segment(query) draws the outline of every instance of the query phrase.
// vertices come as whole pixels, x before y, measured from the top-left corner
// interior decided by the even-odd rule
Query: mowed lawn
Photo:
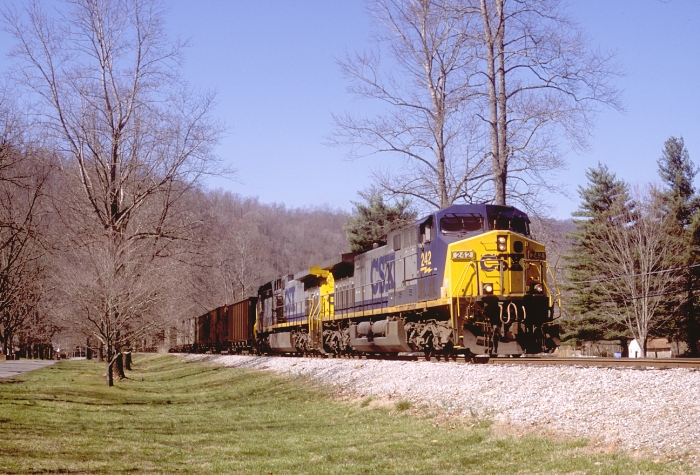
[[[103,376],[105,366],[95,361],[67,361],[8,380],[0,380],[0,474],[97,473],[286,474],[585,474],[686,473],[681,466],[634,460],[620,454],[597,454],[587,448],[585,441],[557,442],[535,437],[503,437],[492,434],[488,421],[455,424],[412,414],[406,401],[380,409],[364,402],[354,403],[336,401],[308,382],[261,373],[189,362],[172,355],[137,355],[127,379],[108,389]]]

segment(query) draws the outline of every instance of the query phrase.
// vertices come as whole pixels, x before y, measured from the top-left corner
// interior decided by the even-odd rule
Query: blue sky
[[[368,47],[369,21],[363,0],[198,0],[171,0],[167,27],[170,33],[192,39],[184,69],[185,76],[194,86],[218,91],[217,117],[227,123],[230,131],[219,147],[218,154],[238,170],[239,182],[216,179],[208,184],[246,196],[257,196],[263,202],[277,202],[293,208],[325,205],[349,211],[359,191],[370,185],[370,169],[380,163],[379,157],[345,161],[346,150],[325,146],[325,138],[332,130],[331,113],[347,111],[361,114],[373,107],[371,103],[354,101],[345,91],[346,85],[334,58]],[[624,91],[625,113],[606,111],[599,116],[588,152],[567,154],[568,169],[552,179],[567,188],[571,197],[551,196],[553,216],[566,219],[578,205],[577,186],[585,183],[584,171],[602,161],[620,177],[634,184],[657,180],[656,165],[665,140],[671,135],[683,136],[692,159],[700,164],[700,93],[697,86],[700,70],[700,0],[588,0],[571,3],[570,13],[590,35],[593,44],[605,50],[617,50],[619,64],[628,74],[617,82]],[[0,35],[0,49],[9,50],[8,37]]]

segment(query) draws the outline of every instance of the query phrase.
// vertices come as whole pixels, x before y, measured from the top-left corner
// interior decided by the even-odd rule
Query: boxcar
[[[255,338],[254,331],[256,316],[256,309],[257,297],[251,297],[236,303],[219,307],[193,319],[195,328],[193,351],[214,353],[252,351],[255,347]]]

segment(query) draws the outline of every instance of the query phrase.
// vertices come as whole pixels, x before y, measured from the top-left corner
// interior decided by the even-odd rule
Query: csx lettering
[[[496,255],[490,254],[486,254],[481,258],[480,265],[481,269],[485,272],[489,272],[498,269],[498,259]],[[493,263],[492,265],[487,265],[486,262]]]
[[[284,293],[285,307],[284,311],[287,316],[290,316],[296,313],[295,303],[295,299],[296,287],[287,287]]]
[[[295,302],[295,295],[296,287],[289,287],[285,289],[285,304],[289,306],[293,306]]]
[[[394,254],[391,254],[379,257],[372,260],[370,271],[370,279],[372,291],[372,294],[383,293],[394,288],[395,287],[394,276],[392,270],[392,263],[394,260]]]
[[[513,271],[521,271],[523,270],[522,266],[520,262],[523,257],[524,259],[524,254],[508,254],[502,256],[507,259],[509,258],[511,260],[510,269]]]
[[[485,272],[493,271],[499,268],[499,263],[502,263],[502,270],[522,271],[523,269],[519,261],[524,257],[523,254],[500,254],[498,255],[488,254],[483,256],[480,262],[481,269]],[[510,265],[508,261],[508,260],[510,260]]]

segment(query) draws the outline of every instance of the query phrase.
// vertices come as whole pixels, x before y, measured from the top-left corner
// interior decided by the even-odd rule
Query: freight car
[[[246,326],[252,333],[232,335],[221,326],[219,309],[201,318],[201,329],[195,339],[196,343],[214,350],[243,341],[257,352],[268,354],[397,354],[403,352],[422,352],[426,355],[462,356],[468,359],[476,355],[519,355],[551,352],[559,345],[559,328],[554,319],[555,297],[549,285],[545,246],[531,239],[528,216],[512,206],[480,205],[453,205],[429,215],[412,225],[389,233],[386,245],[358,254],[343,254],[339,258],[294,274],[280,277],[261,286],[256,297],[246,300],[246,305],[256,305],[255,325]]]
[[[253,331],[255,323],[257,298],[252,297],[230,305],[226,305],[213,310],[193,319],[194,335],[194,343],[190,346],[181,350],[194,352],[229,353],[239,353],[243,351],[254,351],[256,345]]]

